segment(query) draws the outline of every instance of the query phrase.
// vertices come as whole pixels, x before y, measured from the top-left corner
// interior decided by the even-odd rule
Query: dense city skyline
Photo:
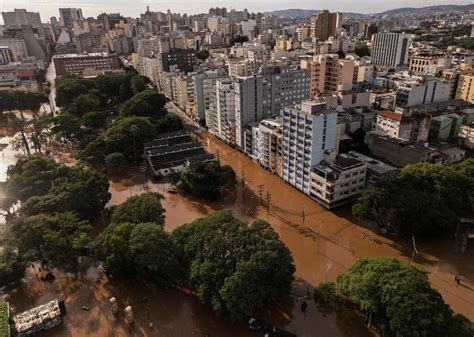
[[[77,7],[81,8],[85,16],[96,16],[102,12],[121,12],[125,15],[134,17],[144,12],[148,5],[152,11],[165,11],[169,9],[174,12],[194,14],[207,12],[209,7],[226,7],[230,9],[242,10],[246,8],[252,12],[260,12],[293,8],[304,9],[321,9],[326,8],[333,11],[352,12],[366,14],[379,13],[388,10],[405,7],[421,7],[439,5],[466,5],[472,3],[468,0],[454,0],[449,2],[442,0],[422,0],[415,3],[409,0],[395,1],[384,1],[366,0],[355,3],[348,0],[314,2],[309,0],[302,0],[295,2],[286,0],[266,1],[261,1],[257,3],[253,1],[240,1],[237,7],[235,2],[226,0],[216,1],[201,0],[192,2],[167,0],[156,2],[145,0],[138,0],[133,2],[122,0],[105,0],[100,3],[93,1],[63,0],[59,1],[43,0],[28,1],[24,0],[3,0],[0,11],[10,11],[16,8],[21,8],[40,13],[43,21],[48,21],[51,16],[58,16],[58,8]],[[0,23],[3,23],[1,17]]]

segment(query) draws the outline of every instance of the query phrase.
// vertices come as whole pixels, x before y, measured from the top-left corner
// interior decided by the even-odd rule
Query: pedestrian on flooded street
[[[459,276],[460,275],[456,275],[454,278],[455,283],[458,285],[460,285],[461,281],[461,280]]]
[[[301,305],[301,310],[305,315],[306,311],[308,305],[306,301],[304,299]]]

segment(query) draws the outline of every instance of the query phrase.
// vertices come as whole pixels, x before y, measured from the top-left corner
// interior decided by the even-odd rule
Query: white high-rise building
[[[378,33],[373,35],[372,51],[371,56],[373,65],[380,66],[385,66],[400,69],[407,65],[408,59],[409,48],[412,41],[412,38],[410,34],[398,33]]]
[[[210,105],[208,115],[206,119],[206,123],[211,133],[227,142],[231,143],[235,143],[235,99],[234,82],[228,78],[218,78],[216,81],[215,100]]]
[[[319,164],[324,158],[324,151],[336,149],[337,111],[327,110],[325,103],[304,102],[300,105],[295,107],[288,107],[283,110],[283,133],[282,156],[282,179],[306,194],[310,194],[310,175],[312,167]]]

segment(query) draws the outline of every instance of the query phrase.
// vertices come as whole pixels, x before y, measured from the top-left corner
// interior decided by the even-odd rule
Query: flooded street
[[[230,208],[239,219],[250,221],[259,218],[269,221],[293,254],[296,267],[296,277],[304,284],[316,284],[325,280],[334,281],[338,275],[346,271],[355,259],[366,256],[386,256],[410,260],[412,251],[409,243],[395,242],[356,224],[348,207],[330,212],[260,167],[242,154],[237,152],[214,138],[202,133],[203,141],[209,152],[218,153],[221,164],[231,164],[239,179],[238,185],[223,201],[211,203],[173,193],[166,182],[146,182],[143,173],[137,172],[114,174],[110,180],[110,191],[112,195],[109,205],[119,204],[131,196],[146,191],[158,191],[164,195],[163,206],[166,210],[166,229],[170,231],[184,223],[188,223],[215,210]],[[206,330],[210,336],[262,336],[250,331],[244,323],[233,323],[228,318],[216,315],[196,299],[173,289],[159,289],[153,286],[139,283],[123,285],[116,281],[108,279],[94,268],[90,268],[79,276],[55,272],[56,280],[51,284],[38,281],[30,269],[24,286],[7,292],[11,303],[20,311],[53,298],[64,298],[68,312],[63,326],[42,335],[52,337],[73,336],[205,336]],[[455,252],[451,243],[420,244],[414,262],[430,271],[430,280],[455,311],[474,319],[474,267],[472,263],[474,250],[472,245],[463,256]],[[302,337],[316,336],[327,337],[367,337],[376,335],[364,326],[362,318],[352,311],[341,307],[329,309],[317,308],[314,301],[308,301],[309,306],[305,316],[300,312],[298,299],[306,293],[295,288],[290,299],[276,305],[261,313],[261,317]],[[125,323],[123,315],[113,316],[107,299],[116,295],[122,310],[127,305],[132,305],[136,321],[131,331]],[[263,194],[271,194],[270,212],[262,205],[258,191],[263,184]],[[460,275],[462,279],[460,287],[453,284],[454,275]],[[80,310],[83,305],[90,306],[90,311]],[[153,322],[153,330],[149,326],[148,321]]]
[[[411,242],[395,242],[390,238],[381,236],[359,225],[352,215],[349,207],[329,211],[287,184],[276,176],[266,171],[247,157],[204,132],[200,135],[208,151],[219,154],[220,163],[232,165],[239,179],[239,183],[234,193],[219,203],[204,202],[180,195],[169,193],[169,185],[165,183],[148,184],[148,190],[158,191],[164,195],[163,205],[166,210],[166,227],[169,231],[215,210],[227,208],[231,208],[236,216],[248,222],[256,218],[268,220],[292,252],[296,267],[296,275],[312,285],[327,280],[334,281],[338,275],[346,271],[355,259],[362,257],[386,256],[410,260],[412,253]],[[414,259],[414,263],[430,271],[430,280],[453,310],[474,319],[474,267],[473,261],[474,247],[470,246],[465,254],[459,254],[454,250],[452,242],[417,244],[419,253]],[[127,178],[111,182],[112,204],[120,203],[131,195],[144,191],[144,176],[138,173]],[[259,185],[263,185],[263,195],[271,194],[270,215],[258,196]],[[460,275],[463,281],[460,287],[454,284],[454,275]],[[245,189],[241,185],[242,175],[245,182]],[[303,224],[303,209],[305,215]],[[369,232],[365,237],[364,232]]]
[[[183,336],[198,337],[210,336],[251,337],[262,336],[261,333],[252,332],[244,322],[232,322],[228,318],[216,315],[209,307],[201,304],[197,299],[173,289],[162,289],[146,284],[129,282],[125,285],[109,279],[95,268],[89,268],[78,276],[57,271],[53,271],[56,277],[55,282],[49,283],[38,280],[32,268],[29,267],[25,286],[8,291],[8,298],[16,313],[56,298],[65,299],[67,313],[64,319],[64,324],[41,335],[51,337],[96,336],[100,337],[153,336],[179,337]],[[324,337],[341,337],[345,336],[362,337],[374,336],[363,324],[361,318],[351,311],[343,307],[337,309],[318,309],[311,300],[305,316],[300,311],[295,295],[291,298],[277,305],[267,312],[261,314],[267,321],[289,330],[301,337],[319,336]],[[112,296],[116,297],[122,311],[129,304],[133,308],[135,323],[128,327],[123,312],[112,314],[108,299]],[[82,310],[83,305],[89,307],[88,311]],[[154,324],[150,327],[149,322]]]

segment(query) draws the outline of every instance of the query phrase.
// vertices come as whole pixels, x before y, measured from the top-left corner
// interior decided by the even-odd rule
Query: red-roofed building
[[[381,134],[390,136],[405,140],[410,140],[411,136],[412,128],[411,118],[405,116],[401,113],[389,111],[384,111],[378,115],[373,125],[373,130]]]

